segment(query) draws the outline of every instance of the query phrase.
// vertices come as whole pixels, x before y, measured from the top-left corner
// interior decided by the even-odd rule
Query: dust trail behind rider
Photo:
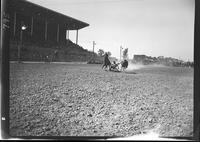
[[[105,53],[104,58],[104,60],[102,68],[103,70],[106,66],[106,69],[108,66],[110,71],[110,69],[111,63],[108,57],[108,55],[109,54]]]

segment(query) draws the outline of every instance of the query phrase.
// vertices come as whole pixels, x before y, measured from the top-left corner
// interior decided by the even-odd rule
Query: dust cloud
[[[127,67],[126,71],[131,71],[138,70],[142,68],[145,68],[145,65],[139,64],[137,64],[129,63],[128,68]]]
[[[144,64],[136,64],[129,62],[128,68],[125,70],[129,72],[132,71],[138,70],[144,68],[149,68],[152,67],[150,68],[155,67],[166,67],[166,66],[159,64],[143,65]]]

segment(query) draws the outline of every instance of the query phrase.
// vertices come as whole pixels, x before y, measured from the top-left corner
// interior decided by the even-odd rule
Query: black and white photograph
[[[195,13],[195,0],[9,0],[7,13],[3,13],[4,22],[3,29],[9,29],[9,136],[14,137],[34,137],[43,136],[50,137],[54,136],[65,137],[105,137],[111,140],[160,140],[170,137],[192,137],[194,124],[194,45]]]

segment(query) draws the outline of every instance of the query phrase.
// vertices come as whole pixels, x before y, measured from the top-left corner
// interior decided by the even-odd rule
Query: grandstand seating
[[[18,46],[20,46],[21,48],[20,53],[21,61],[53,61],[62,62],[71,61],[86,62],[90,60],[94,57],[97,57],[97,55],[93,56],[94,54],[91,52],[85,49],[84,49],[80,46],[75,44],[70,40],[65,40],[64,42],[60,42],[58,43],[54,41],[41,41],[29,40],[23,41],[22,47],[21,45],[19,41],[12,39],[10,41],[10,60],[12,61],[14,61],[18,60]]]

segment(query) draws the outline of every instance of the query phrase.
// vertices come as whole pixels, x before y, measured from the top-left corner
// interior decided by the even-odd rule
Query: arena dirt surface
[[[157,128],[156,132],[161,136],[192,136],[193,132],[193,68],[169,67],[162,67],[150,66],[132,71],[124,72],[111,72],[102,70],[100,65],[48,64],[22,64],[12,63],[10,67],[10,136],[123,136],[133,136],[147,131],[152,129]]]

